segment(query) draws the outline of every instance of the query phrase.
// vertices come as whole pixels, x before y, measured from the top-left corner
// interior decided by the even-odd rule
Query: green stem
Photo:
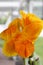
[[[23,59],[24,61],[24,65],[28,65],[28,58]]]

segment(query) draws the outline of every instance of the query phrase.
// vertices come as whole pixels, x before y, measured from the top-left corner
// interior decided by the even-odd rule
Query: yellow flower
[[[6,42],[4,45],[3,49],[3,53],[7,56],[15,56],[13,55],[17,54],[24,58],[28,57],[32,55],[34,51],[34,44],[33,44],[35,40],[36,40],[42,29],[42,23],[41,22],[43,21],[38,18],[36,18],[38,17],[33,14],[27,14],[22,11],[20,11],[20,13],[22,16],[22,18],[17,18],[12,21],[9,25],[8,29],[7,29],[0,34],[0,38],[1,38],[7,41]]]

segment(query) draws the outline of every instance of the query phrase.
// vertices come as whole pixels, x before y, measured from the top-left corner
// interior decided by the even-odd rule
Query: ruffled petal
[[[5,30],[0,34],[0,38],[7,41],[11,38],[16,34],[16,26],[12,26],[10,27]]]
[[[33,43],[28,40],[19,40],[21,41],[16,41],[15,45],[15,49],[18,54],[19,55],[24,58],[26,58],[32,55],[34,51],[34,47]]]
[[[37,38],[41,32],[42,28],[42,27],[43,26],[38,23],[34,22],[35,23],[32,23],[25,27],[25,30],[24,30],[27,34],[29,38],[28,39],[32,41],[32,42],[37,39]]]
[[[23,27],[25,34],[26,32],[30,41],[31,39],[32,43],[35,39],[36,40],[40,33],[42,29],[42,20],[35,15],[33,14],[27,14],[22,11],[20,11],[20,13],[22,16],[22,23],[23,21],[24,29]]]
[[[9,57],[14,56],[18,55],[17,54],[15,51],[15,47],[14,40],[13,39],[5,43],[2,50],[4,55]]]
[[[10,39],[16,35],[16,33],[20,32],[20,28],[18,27],[22,26],[20,22],[21,20],[18,18],[14,19],[9,25],[9,27],[0,34],[0,38],[8,41]]]

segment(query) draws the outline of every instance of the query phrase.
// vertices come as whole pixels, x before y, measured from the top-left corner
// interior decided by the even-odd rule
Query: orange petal
[[[36,40],[40,33],[42,29],[42,25],[38,23],[34,22],[35,23],[32,23],[25,27],[25,31],[28,35],[28,39],[32,41]]]
[[[21,21],[21,19],[17,18],[13,20],[9,25],[9,27],[0,34],[0,38],[1,38],[5,40],[7,40],[13,37],[13,35],[14,37],[16,33],[20,32],[19,27],[22,26]]]
[[[25,19],[27,14],[23,11],[21,9],[20,11],[20,15],[21,15],[23,19]]]
[[[20,13],[22,16],[22,22],[24,23],[21,23],[25,26],[30,24],[31,22],[29,19],[28,14],[27,14],[21,10]]]
[[[29,23],[34,22],[36,22],[42,24],[41,22],[43,21],[39,18],[39,17],[34,14],[30,13],[29,14],[24,12],[21,10],[20,11],[20,15],[21,13],[24,24],[28,24],[29,26]]]
[[[27,33],[28,37],[28,39],[32,41],[36,40],[36,39],[40,33],[42,29],[42,20],[35,15],[33,14],[26,14],[25,12],[21,11],[20,10],[20,14],[21,14],[23,18],[22,19],[23,21],[21,22],[24,22],[24,32]]]
[[[21,27],[22,23],[20,18],[16,18],[14,19],[13,19],[11,23],[10,22],[9,27],[13,25],[14,25],[18,28],[19,23]]]
[[[37,16],[35,14],[29,13],[28,16],[30,21],[40,23],[41,25],[42,20]]]
[[[23,19],[17,18],[15,19],[13,19],[11,23],[10,22],[9,27],[13,25],[14,26],[16,26],[18,32],[22,31],[20,29],[20,28],[23,29],[23,25],[24,27],[22,20]]]
[[[3,51],[3,53],[4,55],[9,57],[17,55],[17,53],[15,51],[15,47],[14,40],[11,40],[7,42],[4,44]]]
[[[0,36],[1,39],[7,40],[11,38],[13,37],[11,36],[14,36],[16,32],[16,26],[12,26],[8,28],[1,33]]]
[[[15,49],[18,54],[22,57],[24,58],[28,57],[32,55],[34,51],[34,45],[32,44],[33,43],[28,40],[19,40],[21,41],[17,41],[15,44]]]

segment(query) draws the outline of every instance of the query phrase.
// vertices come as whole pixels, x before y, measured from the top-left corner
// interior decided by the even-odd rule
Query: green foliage
[[[41,65],[43,65],[43,38],[41,36],[40,39],[39,37],[35,43],[35,52],[39,55],[41,63]]]

